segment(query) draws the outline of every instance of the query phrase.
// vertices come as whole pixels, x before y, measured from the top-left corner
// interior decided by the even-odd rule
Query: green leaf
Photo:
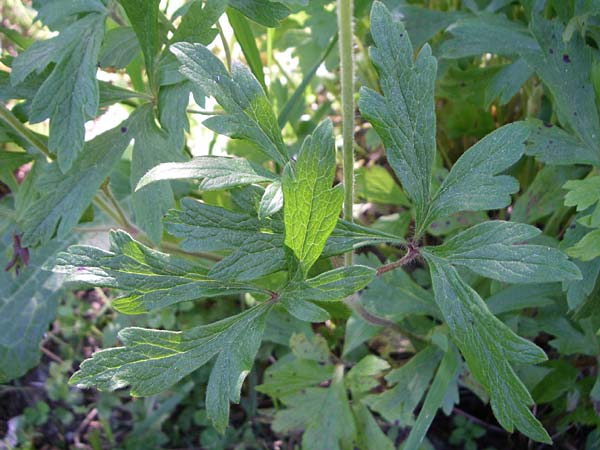
[[[444,355],[432,383],[415,423],[410,432],[408,437],[403,446],[403,450],[418,450],[435,416],[437,411],[442,405],[448,389],[452,387],[452,383],[455,379],[459,368],[460,359],[453,345]]]
[[[357,402],[353,402],[351,406],[357,426],[357,447],[363,450],[373,449],[384,450],[393,450],[396,448],[394,444],[386,434],[382,431],[373,415],[363,403]]]
[[[313,304],[314,301],[325,302],[340,301],[363,288],[371,282],[375,276],[375,270],[366,266],[355,265],[340,268],[329,271],[307,280],[293,281],[283,288],[279,294],[279,303],[293,315],[302,320],[321,322],[329,318],[329,314],[321,308]]]
[[[136,37],[135,33],[131,27],[117,27],[106,32],[100,50],[98,58],[98,63],[100,67],[104,68],[123,69],[131,62],[140,51],[140,47]]]
[[[446,216],[459,211],[477,211],[503,208],[511,203],[511,194],[517,192],[519,187],[518,182],[512,177],[500,173],[517,162],[523,154],[528,131],[520,122],[501,127],[488,135],[464,153],[454,165],[433,198],[427,218],[426,225],[437,218]]]
[[[582,180],[571,180],[566,182],[563,186],[568,192],[565,197],[564,204],[567,206],[576,206],[576,211],[583,211],[600,202],[600,176],[593,176]]]
[[[266,188],[259,205],[258,212],[258,218],[261,220],[271,216],[280,211],[283,206],[283,193],[282,186],[280,181],[275,181]]]
[[[273,430],[278,433],[284,433],[300,428],[304,429],[302,440],[302,448],[306,450],[339,450],[352,448],[356,437],[356,429],[343,378],[343,366],[337,366],[331,385],[327,388],[309,388],[281,399],[290,408],[278,411],[272,424]]]
[[[431,48],[426,43],[413,63],[413,49],[403,25],[394,21],[386,7],[381,2],[374,2],[371,14],[371,31],[375,44],[370,50],[370,57],[379,74],[382,96],[365,87],[361,88],[358,104],[363,117],[370,122],[384,143],[387,159],[401,182],[404,189],[414,203],[416,220],[418,226],[423,221],[429,199],[432,167],[435,154],[435,134],[434,89],[437,66],[436,60],[431,55]]]
[[[526,60],[551,91],[556,107],[556,112],[561,123],[570,126],[576,133],[583,143],[593,150],[596,159],[600,158],[600,147],[597,142],[600,137],[600,125],[598,113],[595,102],[595,94],[590,79],[592,64],[592,51],[585,43],[582,37],[578,34],[574,35],[571,40],[565,42],[562,38],[564,27],[558,18],[550,21],[537,14],[533,14],[530,27],[542,51],[525,55]]]
[[[525,285],[511,286],[498,292],[486,299],[487,306],[492,313],[496,315],[511,312],[516,312],[528,308],[539,308],[555,304],[553,298],[562,295],[556,284],[531,284]]]
[[[244,185],[271,181],[275,179],[276,175],[245,159],[213,156],[198,156],[189,161],[180,163],[164,163],[154,167],[141,178],[137,185],[136,191],[154,182],[168,180],[195,179],[200,180],[199,189],[205,191],[226,189]]]
[[[269,0],[229,0],[229,4],[231,7],[236,9],[252,20],[266,27],[278,27],[280,21],[289,15],[291,11],[283,3]]]
[[[284,204],[285,245],[291,249],[301,265],[305,275],[321,255],[327,239],[337,223],[343,200],[342,186],[331,187],[335,173],[335,153],[332,122],[328,120],[323,122],[314,130],[313,134],[305,139],[298,155],[296,164],[288,163],[284,169],[282,181]]]
[[[127,132],[128,119],[120,125],[102,134],[85,144],[84,150],[74,162],[70,170],[63,174],[54,162],[42,174],[36,182],[38,190],[42,193],[42,197],[33,204],[23,224],[23,245],[32,246],[46,242],[56,234],[57,238],[62,239],[69,235],[72,229],[78,222],[81,216],[89,205],[100,186],[120,158],[131,140],[131,136]]]
[[[152,86],[155,75],[156,58],[160,49],[161,44],[160,40],[158,19],[159,15],[159,0],[119,0],[125,11],[133,29],[137,36],[144,58],[147,75]]]
[[[425,393],[436,368],[442,356],[441,352],[433,346],[429,346],[419,352],[401,367],[388,373],[385,378],[388,383],[395,385],[381,394],[369,396],[365,400],[370,408],[379,413],[387,420],[391,422],[397,421],[404,426],[413,424],[413,413]]]
[[[118,333],[123,347],[101,350],[82,363],[79,371],[72,376],[70,383],[82,387],[95,387],[101,390],[114,390],[130,386],[131,396],[149,396],[164,391],[187,375],[215,358],[207,388],[206,401],[207,414],[217,430],[223,433],[229,421],[229,402],[239,403],[242,384],[251,367],[261,342],[267,314],[272,307],[271,303],[264,303],[242,313],[211,324],[197,327],[181,332],[166,331],[138,328],[125,328]]]
[[[578,138],[554,125],[534,119],[529,119],[523,123],[530,129],[530,134],[526,142],[526,154],[537,158],[546,164],[557,165],[586,164],[600,165],[600,156],[596,151],[585,144]]]
[[[234,212],[219,207],[208,205],[190,198],[184,198],[181,202],[181,210],[172,210],[168,212],[165,222],[166,230],[175,237],[183,238],[180,244],[184,250],[194,252],[199,251],[232,250],[231,254],[227,256],[211,268],[211,276],[222,279],[251,280],[285,268],[286,260],[283,242],[283,224],[279,218],[260,220],[254,215],[248,213]],[[323,256],[333,256],[361,246],[385,242],[403,242],[403,239],[340,220],[325,245]]]
[[[0,325],[3,331],[0,335],[0,383],[4,383],[21,376],[38,363],[40,358],[39,345],[50,323],[54,318],[59,298],[61,284],[58,277],[49,272],[42,270],[42,266],[59,250],[75,240],[71,235],[68,240],[55,240],[41,247],[29,251],[29,263],[15,278],[11,272],[0,270]],[[8,245],[0,245],[0,256],[5,255]]]
[[[356,183],[355,187],[356,195],[368,201],[377,203],[404,206],[410,207],[410,202],[387,170],[383,166],[373,165],[374,166],[362,167],[356,171]]]
[[[220,60],[205,47],[199,44],[177,43],[169,48],[181,63],[180,72],[205,93],[215,98],[227,114],[214,116],[204,121],[203,124],[217,133],[226,135],[233,138],[246,139],[253,143],[270,158],[276,162],[283,165],[288,161],[288,154],[282,139],[278,124],[269,102],[261,86],[244,65],[233,63],[231,76],[227,71]]]
[[[227,8],[227,16],[236,38],[241,48],[247,62],[252,72],[265,91],[266,93],[267,90],[264,77],[263,67],[256,41],[248,20],[239,12],[232,8]]]
[[[585,262],[590,261],[600,256],[600,229],[596,229],[587,234],[575,245],[567,249],[566,252],[569,256],[573,257]]]
[[[441,246],[424,248],[423,252],[442,258],[451,264],[464,266],[477,273],[486,277],[509,283],[540,283],[581,279],[581,272],[560,250],[549,247],[537,245],[513,245],[533,238],[541,233],[537,228],[529,225],[511,222],[497,221],[489,221],[474,226],[447,240]]]
[[[180,150],[171,146],[168,133],[158,127],[155,120],[153,107],[150,103],[136,109],[131,117],[129,131],[135,139],[132,156],[130,180],[133,189],[148,171],[160,163],[170,161],[184,159]],[[155,243],[159,242],[162,236],[162,220],[165,213],[174,204],[173,193],[168,182],[164,181],[152,185],[143,190],[134,192],[132,196],[132,205],[135,216],[135,222],[148,236]]]
[[[206,45],[210,44],[218,34],[218,30],[214,25],[225,10],[227,4],[227,0],[209,0],[205,1],[197,0],[190,2],[187,11],[182,17],[180,22],[171,39],[171,43],[180,42],[191,42]]]
[[[521,364],[531,364],[543,361],[547,358],[542,350],[529,341],[518,336],[502,322],[492,315],[479,295],[461,279],[455,269],[445,261],[431,256],[425,256],[430,267],[435,298],[440,308],[454,340],[463,355],[472,374],[490,395],[492,409],[500,424],[511,433],[515,427],[525,435],[537,441],[550,443],[551,439],[542,426],[527,407],[533,403],[529,393],[512,368],[510,362]]]
[[[484,53],[490,53],[500,55],[508,55],[527,54],[539,50],[538,45],[526,29],[515,21],[511,21],[503,15],[486,13],[461,20],[450,26],[447,31],[451,34],[452,38],[443,42],[441,46],[440,51],[444,58],[456,59],[471,56],[478,56]]]
[[[316,334],[310,337],[303,333],[295,333],[290,337],[289,346],[291,351],[297,358],[305,360],[311,360],[321,364],[327,364],[330,362],[331,354],[327,340],[319,334]]]
[[[285,397],[297,393],[303,389],[316,386],[322,382],[331,379],[333,372],[333,366],[320,364],[316,361],[304,359],[296,359],[290,353],[271,365],[266,370],[264,376],[264,383],[256,387],[257,391],[267,394],[271,397],[278,398]]]
[[[36,43],[16,59],[11,76],[12,83],[17,84],[23,81],[25,77],[34,71],[40,73],[49,63],[56,63],[48,77],[40,87],[32,101],[29,122],[38,123],[50,117],[50,125],[48,145],[50,152],[57,154],[59,167],[64,172],[68,171],[84,146],[85,122],[96,116],[99,103],[99,90],[96,78],[97,62],[104,31],[105,14],[91,13],[69,26],[68,31],[64,31],[58,36],[49,40]]]
[[[500,105],[506,105],[518,92],[523,85],[533,74],[533,70],[529,67],[524,59],[520,58],[504,67],[492,78],[485,91],[485,104],[487,110],[496,99]]]
[[[379,381],[375,378],[381,376],[382,372],[390,368],[388,362],[374,355],[367,355],[358,362],[347,374],[345,379],[347,387],[352,392],[353,400],[360,398],[360,395],[368,392],[379,385]]]
[[[70,274],[65,281],[81,283],[86,286],[116,288],[125,292],[112,303],[112,307],[125,314],[139,314],[185,301],[222,296],[229,296],[249,292],[265,292],[251,286],[215,280],[207,276],[207,269],[188,260],[163,253],[149,248],[136,241],[124,231],[110,232],[110,247],[109,251],[89,246],[74,246],[59,254],[52,269],[56,272]]]
[[[511,220],[517,222],[535,223],[541,219],[553,213],[562,207],[564,193],[563,184],[569,180],[584,175],[585,169],[578,167],[566,167],[546,166],[537,173],[533,181],[515,203],[511,215]]]

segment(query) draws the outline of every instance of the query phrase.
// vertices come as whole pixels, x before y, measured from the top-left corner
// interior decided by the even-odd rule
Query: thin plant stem
[[[107,198],[113,206],[116,213],[120,220],[127,230],[136,230],[136,228],[128,219],[124,211],[114,196],[110,187],[107,182],[102,186],[102,190]]]
[[[353,37],[353,0],[338,0],[337,4],[340,60],[341,74],[342,133],[343,141],[343,175],[344,195],[343,216],[345,220],[352,222],[353,218],[354,180],[353,170],[354,166],[354,101],[353,96],[354,90]],[[348,251],[345,255],[345,265],[351,265],[353,260],[353,253]]]
[[[232,72],[231,71],[231,67],[232,63],[231,51],[225,35],[221,25],[219,21],[217,21],[216,24],[222,44],[223,45],[226,59],[228,71]]]
[[[379,267],[376,272],[376,276],[380,276],[388,272],[397,268],[402,267],[408,264],[414,260],[419,254],[418,250],[414,245],[409,245],[407,253],[403,257],[396,261]]]
[[[36,136],[34,132],[29,129],[22,123],[16,117],[4,104],[0,104],[0,119],[4,120],[11,128],[30,144],[48,158],[52,160],[55,158],[44,143]]]

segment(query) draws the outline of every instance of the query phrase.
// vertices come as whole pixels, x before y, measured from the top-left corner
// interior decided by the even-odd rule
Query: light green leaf
[[[105,14],[91,13],[71,25],[69,31],[61,33],[58,37],[44,42],[48,48],[53,41],[55,45],[49,58],[41,58],[42,62],[35,62],[33,66],[39,71],[44,68],[43,64],[52,62],[56,63],[48,77],[41,86],[32,101],[29,122],[38,123],[50,117],[50,125],[48,145],[50,151],[57,154],[59,167],[64,173],[69,169],[84,146],[85,122],[96,116],[99,103],[99,90],[96,78],[97,62],[104,31]],[[17,73],[21,72],[21,65],[26,64],[38,56],[37,52],[44,46],[32,46],[15,61]],[[22,74],[11,76],[14,85],[22,80]],[[30,73],[33,71],[30,67],[25,73]],[[63,34],[68,41],[63,41]]]
[[[288,161],[288,154],[282,139],[278,124],[269,102],[262,88],[246,67],[237,63],[233,65],[231,76],[227,71],[220,60],[209,50],[200,44],[182,43],[176,43],[169,48],[181,63],[180,72],[205,93],[214,98],[228,114],[214,116],[204,121],[204,125],[216,132],[233,138],[246,139],[257,145],[259,149],[276,162],[283,165]]]
[[[149,396],[164,391],[187,375],[216,357],[207,386],[206,403],[207,414],[218,431],[224,432],[229,420],[229,402],[239,403],[242,383],[249,372],[261,342],[267,314],[272,307],[271,303],[264,303],[242,313],[208,325],[201,326],[180,332],[135,328],[125,328],[118,333],[123,347],[101,350],[82,363],[79,371],[72,376],[70,383],[82,387],[95,387],[101,390],[113,390],[131,386],[131,396]]]
[[[252,20],[266,27],[278,27],[280,21],[289,15],[291,11],[283,3],[270,0],[229,0],[229,4],[231,7],[236,9]]]
[[[528,391],[516,375],[510,363],[531,364],[543,361],[547,358],[542,350],[529,341],[518,336],[502,322],[492,315],[479,295],[461,279],[455,269],[446,262],[435,257],[425,256],[430,267],[435,298],[440,308],[454,340],[463,355],[472,374],[490,395],[492,409],[500,424],[511,433],[515,427],[525,435],[537,441],[550,443],[551,439],[542,426],[527,407],[533,403]]]
[[[327,340],[323,336],[316,334],[308,337],[303,333],[295,333],[290,337],[289,346],[292,354],[298,359],[314,361],[321,364],[326,364],[330,363],[331,354]]]
[[[155,75],[156,58],[160,49],[161,44],[160,40],[158,19],[159,13],[159,0],[119,0],[125,11],[133,29],[137,36],[144,58],[147,74],[152,86]]]
[[[365,400],[371,409],[378,412],[387,420],[391,422],[397,421],[404,426],[413,424],[413,412],[423,397],[442,355],[440,351],[433,346],[429,346],[419,352],[401,367],[388,373],[385,378],[388,383],[396,385],[381,394],[369,396]]]
[[[288,354],[271,365],[265,371],[263,384],[256,387],[257,391],[267,394],[271,397],[278,398],[285,397],[297,393],[303,389],[316,386],[322,382],[331,379],[333,372],[333,366],[320,364],[317,361],[304,359],[297,359]]]
[[[376,449],[379,450],[394,450],[395,446],[388,436],[383,432],[367,406],[359,402],[353,402],[351,406],[356,423],[357,431],[357,447],[362,450]]]
[[[249,292],[265,292],[251,286],[215,280],[207,276],[207,269],[188,260],[163,253],[149,248],[136,241],[124,231],[110,232],[110,247],[109,251],[89,246],[72,246],[68,250],[57,255],[53,271],[70,274],[65,281],[81,283],[86,286],[116,288],[125,292],[112,303],[112,307],[125,314],[138,314],[161,308],[181,302],[205,298],[234,295]]]
[[[569,256],[573,257],[585,262],[590,261],[600,256],[600,229],[596,229],[587,234],[575,245],[567,249],[566,252]]]
[[[369,391],[379,385],[379,381],[375,378],[381,376],[383,371],[389,370],[390,366],[388,362],[374,355],[367,355],[358,362],[347,374],[345,378],[346,385],[352,392],[353,400],[356,400]]]
[[[81,216],[92,200],[98,189],[122,155],[131,140],[131,136],[127,132],[128,119],[119,126],[100,135],[85,144],[84,150],[74,162],[70,170],[63,174],[55,163],[48,167],[37,181],[37,188],[43,195],[31,207],[23,225],[23,246],[34,246],[40,243],[46,242],[56,234],[57,238],[62,239],[69,235],[72,229],[78,222]]]
[[[378,203],[403,206],[410,206],[410,202],[387,170],[383,166],[373,165],[374,166],[362,167],[356,171],[355,187],[356,195],[368,201]]]
[[[164,163],[154,167],[143,176],[138,183],[136,190],[155,182],[165,180],[196,179],[200,180],[199,189],[205,191],[225,189],[244,185],[271,181],[275,179],[276,175],[245,159],[214,156],[198,156],[189,161],[180,163]]]
[[[502,208],[511,203],[511,194],[517,192],[519,186],[517,181],[512,177],[500,174],[505,170],[517,162],[523,154],[525,147],[524,143],[529,133],[522,123],[518,122],[501,127],[488,135],[464,153],[454,165],[433,198],[427,218],[426,225],[437,218],[461,211],[476,211]]]
[[[239,12],[235,9],[229,7],[226,12],[228,20],[234,32],[237,41],[241,48],[245,58],[253,74],[266,92],[267,90],[264,78],[263,66],[260,55],[253,32],[247,19]]]
[[[321,255],[327,239],[337,223],[343,200],[342,186],[331,187],[335,173],[335,153],[332,122],[328,120],[323,122],[314,130],[313,134],[305,139],[298,155],[296,164],[289,163],[284,169],[282,181],[284,204],[285,245],[291,249],[301,265],[305,275]]]
[[[537,14],[533,14],[530,27],[542,51],[525,55],[526,60],[550,90],[555,101],[557,114],[560,122],[571,127],[586,146],[593,150],[596,160],[600,158],[600,147],[597,142],[600,137],[600,125],[598,113],[595,102],[595,94],[590,79],[592,64],[592,50],[586,44],[580,34],[575,34],[567,43],[562,39],[564,27],[558,18],[550,21]]]
[[[258,210],[258,218],[261,220],[271,216],[280,211],[283,206],[283,191],[280,181],[276,181],[267,186],[261,199]]]
[[[42,266],[59,250],[75,240],[72,234],[68,240],[55,240],[39,248],[29,250],[29,264],[15,277],[10,271],[0,270],[0,326],[3,331],[0,335],[0,383],[4,383],[21,376],[38,363],[40,358],[39,345],[50,323],[54,318],[59,296],[60,280],[50,272],[42,270]],[[0,256],[5,256],[8,245],[0,245]],[[3,259],[2,268],[6,265]]]
[[[437,64],[431,53],[430,48],[426,43],[413,63],[413,49],[403,25],[394,21],[386,7],[381,2],[374,2],[371,14],[371,31],[375,44],[370,50],[370,57],[379,74],[382,96],[365,87],[361,88],[358,104],[363,117],[370,122],[384,143],[387,159],[400,180],[405,191],[414,203],[416,222],[420,225],[424,218],[430,194],[430,185],[432,168],[435,152],[434,84],[436,76]]]
[[[447,240],[440,246],[423,248],[424,252],[446,260],[450,264],[464,266],[477,273],[486,277],[509,283],[540,283],[581,279],[581,272],[560,250],[549,247],[537,245],[513,245],[533,238],[541,233],[537,228],[529,225],[511,222],[497,221],[489,221],[474,226]]]
[[[309,388],[282,398],[282,402],[290,408],[278,411],[271,426],[275,432],[284,433],[303,428],[302,446],[303,450],[339,450],[352,448],[356,437],[356,427],[346,392],[346,388],[343,378],[343,366],[337,366],[331,385],[327,388]]]
[[[460,358],[453,346],[444,354],[444,355],[425,400],[414,425],[411,430],[408,437],[403,446],[403,450],[418,450],[435,416],[437,411],[442,405],[448,390],[456,378],[459,367]]]
[[[537,43],[531,36],[526,28],[514,21],[510,20],[503,15],[485,13],[463,19],[452,25],[446,30],[452,35],[451,39],[444,41],[441,46],[440,51],[444,58],[450,58],[454,59],[472,56],[478,56],[484,53],[503,55],[527,54],[539,50]]]
[[[526,142],[526,154],[535,157],[546,164],[557,165],[586,164],[600,165],[600,155],[594,149],[583,143],[580,139],[556,126],[536,119],[529,119],[523,123],[530,129],[530,134]]]
[[[600,202],[600,176],[593,176],[582,180],[571,180],[566,182],[563,186],[568,192],[565,197],[564,204],[567,206],[577,206],[576,211],[583,211]]]
[[[146,104],[136,109],[131,117],[129,131],[135,139],[132,156],[130,180],[133,189],[150,169],[161,163],[171,161],[180,161],[184,159],[180,149],[170,145],[169,134],[156,125],[152,104]],[[162,235],[162,220],[165,213],[174,204],[173,193],[169,183],[165,181],[153,185],[132,194],[132,205],[136,223],[148,236],[155,243],[160,242]]]

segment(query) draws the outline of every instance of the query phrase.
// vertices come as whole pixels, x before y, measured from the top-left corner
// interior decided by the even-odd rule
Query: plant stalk
[[[4,104],[0,104],[0,119],[4,120],[7,124],[25,140],[48,158],[52,160],[54,159],[54,155],[50,152],[45,144],[36,136],[34,132],[30,130],[16,118],[12,112]]]
[[[343,178],[344,194],[343,215],[344,219],[351,222],[353,218],[354,182],[353,170],[354,164],[354,101],[353,97],[354,89],[353,34],[353,0],[337,0],[339,44],[341,75],[342,132],[343,142]],[[345,265],[352,265],[353,253],[348,251],[345,255]]]

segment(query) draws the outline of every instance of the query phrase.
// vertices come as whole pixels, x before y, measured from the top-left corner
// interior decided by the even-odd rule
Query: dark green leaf
[[[185,376],[215,358],[215,362],[207,385],[206,404],[207,414],[218,431],[224,432],[229,420],[229,401],[239,403],[242,383],[250,369],[259,347],[264,329],[266,317],[272,305],[265,303],[239,314],[214,323],[179,332],[134,328],[125,328],[118,333],[123,347],[99,351],[81,364],[80,370],[73,375],[70,382],[80,387],[95,387],[101,390],[113,390],[129,386],[132,396],[149,396],[164,391]]]
[[[437,67],[436,61],[431,55],[431,48],[425,44],[413,63],[413,48],[402,23],[394,22],[387,8],[381,2],[374,2],[371,14],[371,32],[376,45],[370,51],[371,60],[379,72],[382,96],[365,87],[361,88],[358,104],[363,117],[371,123],[384,143],[387,158],[407,193],[414,203],[417,224],[422,225],[428,203],[432,168],[435,151],[434,85]]]
[[[165,307],[176,303],[204,298],[235,295],[247,292],[265,292],[247,285],[218,281],[207,276],[207,269],[182,258],[169,255],[149,248],[132,239],[130,235],[122,231],[110,233],[110,251],[88,246],[74,246],[57,256],[53,270],[57,272],[69,274],[66,281],[73,281],[88,286],[115,288],[124,291],[123,295],[112,302],[112,307],[125,314],[138,314]]]
[[[484,387],[490,395],[492,409],[500,424],[511,433],[515,427],[525,435],[537,441],[550,443],[551,439],[542,426],[527,407],[533,403],[528,391],[516,375],[510,363],[529,364],[545,361],[546,356],[542,350],[529,341],[518,336],[491,313],[479,295],[461,279],[455,269],[444,260],[428,256],[436,302],[440,308],[453,338],[463,355],[472,374]]]
[[[231,7],[236,9],[252,20],[267,27],[275,27],[279,26],[279,22],[290,14],[291,11],[282,3],[270,0],[229,0],[229,4]]]

